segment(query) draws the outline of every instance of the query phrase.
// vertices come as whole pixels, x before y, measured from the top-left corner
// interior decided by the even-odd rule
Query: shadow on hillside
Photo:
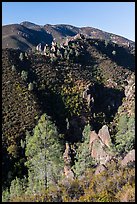
[[[95,131],[96,129],[97,133],[98,131],[104,124],[109,124],[113,119],[118,110],[119,106],[122,105],[122,100],[125,95],[124,96],[124,91],[116,90],[118,89],[112,88],[104,87],[104,85],[95,83],[92,87],[89,88],[89,94],[94,98],[94,102],[92,102],[90,103],[92,119],[91,120],[91,125]]]
[[[123,47],[121,47],[116,44],[115,45],[114,47],[112,44],[107,44],[109,45],[105,46],[104,42],[98,42],[98,45],[95,44],[96,49],[102,53],[102,54],[106,54],[113,62],[117,63],[118,66],[122,66],[132,71],[136,70],[135,69],[135,57],[131,54],[128,52],[128,50]],[[113,52],[114,51],[116,52]]]
[[[47,113],[47,115],[51,116],[52,120],[56,125],[60,133],[64,133],[66,130],[66,118],[68,114],[67,110],[66,109],[63,101],[60,95],[55,93],[51,90],[47,88],[45,89],[47,90],[40,90],[35,92],[37,99],[38,97],[38,102],[41,109],[43,113]]]
[[[76,35],[77,33],[73,31],[72,31],[69,29],[65,27],[61,27],[61,29],[59,26],[58,28],[54,28],[55,31],[59,33],[61,34],[59,35],[63,35],[61,36],[66,37],[71,36],[72,37]]]
[[[92,57],[90,53],[85,50],[84,50],[82,54],[80,56],[77,61],[78,62],[83,66],[90,65],[91,66],[92,65],[93,67],[96,63],[97,65],[96,60],[93,56]]]
[[[40,43],[47,44],[45,43],[50,44],[51,44],[51,43],[53,40],[53,38],[51,34],[47,33],[44,29],[38,30],[34,30],[29,28],[25,28],[27,32],[32,34],[28,36],[27,39],[28,42],[35,46],[39,44]]]

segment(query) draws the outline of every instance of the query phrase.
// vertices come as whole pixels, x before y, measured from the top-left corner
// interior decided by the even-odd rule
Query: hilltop
[[[116,35],[112,33],[105,32],[96,28],[90,27],[81,27],[81,28],[70,25],[61,24],[53,25],[47,24],[43,26],[34,24],[35,23],[28,22],[26,21],[19,24],[14,24],[6,25],[2,26],[2,48],[13,48],[20,49],[23,51],[34,48],[37,44],[42,43],[46,44],[51,44],[52,41],[61,42],[62,40],[66,40],[66,38],[70,38],[73,37],[78,34],[84,34],[86,37],[94,39],[106,40],[112,42],[116,43],[122,46],[129,47],[129,46],[134,48],[136,44],[132,41],[125,38],[121,36]]]

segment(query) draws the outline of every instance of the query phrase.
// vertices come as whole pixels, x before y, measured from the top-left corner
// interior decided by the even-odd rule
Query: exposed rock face
[[[45,54],[48,46],[48,45],[47,43],[44,47],[44,52]]]
[[[93,141],[99,138],[98,137],[98,136],[95,131],[91,131],[90,136],[90,140],[89,145],[90,151],[92,149]]]
[[[94,141],[92,146],[91,155],[91,156],[97,160],[98,162],[98,163],[102,164],[106,164],[106,162],[107,162],[113,157],[106,151],[108,150],[103,147],[105,146],[99,138],[95,140]]]
[[[67,179],[72,180],[74,179],[74,174],[70,167],[66,165],[64,167],[64,175],[65,175]]]
[[[111,143],[111,139],[109,133],[108,128],[106,125],[104,126],[100,129],[99,134],[98,133],[97,135],[95,131],[91,131],[90,136],[89,148],[91,153],[91,157],[92,157],[100,164],[106,164],[106,162],[108,162],[112,157],[113,156],[109,153],[108,148],[109,148]]]
[[[128,152],[128,153],[121,162],[122,167],[123,166],[125,166],[130,162],[134,162],[135,160],[135,150],[134,149]]]
[[[36,47],[36,50],[40,52],[42,51],[42,47],[40,42]]]
[[[69,144],[66,142],[66,146],[65,153],[64,151],[63,157],[65,164],[70,166],[71,164],[70,165],[71,161],[71,157],[70,156],[71,152]]]
[[[87,86],[83,93],[83,97],[87,102],[89,107],[90,105],[91,98],[90,89],[89,88],[90,84],[88,85]]]
[[[72,170],[71,169],[71,158],[70,153],[71,155],[71,150],[69,145],[66,141],[66,147],[65,151],[63,155],[65,165],[64,168],[64,175],[65,175],[67,179],[72,180],[74,179],[74,174]]]
[[[110,135],[108,129],[108,128],[105,124],[99,131],[98,135],[102,141],[106,146],[110,147],[111,141]]]

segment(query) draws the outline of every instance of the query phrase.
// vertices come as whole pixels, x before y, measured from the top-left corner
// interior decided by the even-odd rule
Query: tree
[[[90,130],[90,126],[89,124],[85,126],[83,133],[83,141],[79,146],[77,150],[76,157],[75,156],[76,161],[74,167],[73,165],[73,169],[76,175],[78,176],[82,176],[86,170],[87,169],[91,167],[94,163],[94,161],[92,157],[91,156],[90,150],[89,147],[89,140]]]
[[[134,113],[130,118],[126,115],[128,114],[123,114],[123,115],[119,117],[118,125],[118,129],[117,133],[115,137],[116,143],[116,149],[118,152],[118,154],[125,153],[126,153],[133,149],[135,144],[135,117]]]
[[[52,184],[56,184],[61,176],[61,172],[63,171],[63,161],[62,156],[63,152],[62,147],[59,140],[59,137],[56,126],[50,121],[49,117],[45,114],[44,115],[43,114],[38,122],[38,123],[34,129],[34,133],[33,136],[31,136],[27,135],[26,140],[26,152],[27,160],[26,165],[28,168],[28,192],[34,193],[35,192],[39,192],[44,189],[48,187]]]

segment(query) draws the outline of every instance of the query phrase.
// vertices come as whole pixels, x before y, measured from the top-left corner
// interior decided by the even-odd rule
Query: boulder
[[[121,165],[124,166],[125,166],[130,162],[134,162],[135,160],[135,150],[134,149],[130,151],[129,151],[122,161],[121,160]]]
[[[107,125],[104,125],[99,131],[98,135],[103,143],[104,144],[109,147],[110,147],[111,141],[110,135],[108,129]]]

